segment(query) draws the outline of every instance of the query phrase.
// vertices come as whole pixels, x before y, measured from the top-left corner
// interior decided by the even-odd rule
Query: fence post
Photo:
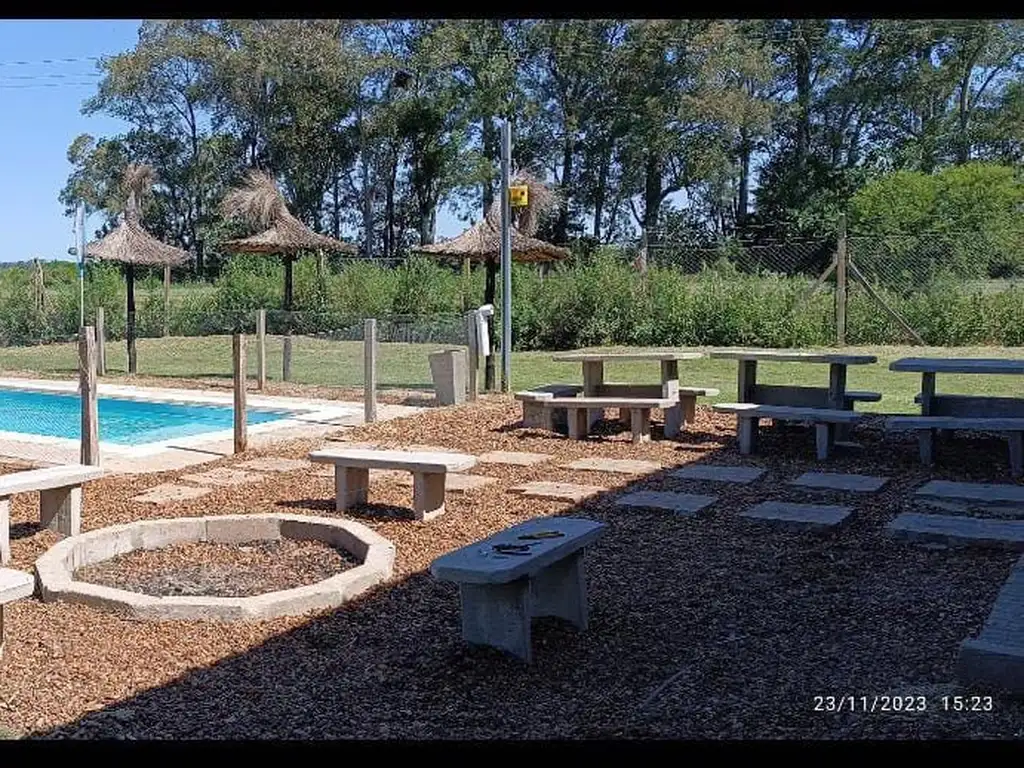
[[[837,259],[836,272],[836,342],[838,346],[846,346],[847,290],[847,236],[846,215],[840,213],[838,227]]]
[[[292,332],[289,319],[283,340],[282,355],[282,381],[290,381],[291,375],[292,351]]]
[[[258,309],[257,314],[256,330],[257,354],[257,388],[261,391],[265,389],[266,383],[266,309]]]
[[[376,319],[367,317],[364,321],[363,343],[364,347],[364,423],[374,423],[377,419],[377,403],[376,399],[377,381],[377,336]]]
[[[478,383],[479,349],[477,335],[477,314],[476,309],[465,313],[465,320],[467,336],[468,354],[467,364],[468,382],[468,390],[467,397],[470,402],[478,399]]]
[[[101,306],[96,308],[95,331],[97,375],[102,376],[106,374],[105,333],[105,309]]]
[[[236,332],[233,336],[233,342],[232,346],[233,358],[234,452],[235,454],[245,452],[247,444],[246,401],[246,363],[245,334]]]
[[[90,326],[82,326],[79,332],[79,360],[81,417],[80,464],[97,466],[100,462],[98,426],[97,383],[96,376],[97,358],[94,328]]]

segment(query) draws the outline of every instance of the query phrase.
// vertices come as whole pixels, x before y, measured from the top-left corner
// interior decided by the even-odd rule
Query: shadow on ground
[[[491,649],[466,647],[461,641],[457,588],[418,571],[247,651],[33,737],[180,738],[533,738],[642,736],[680,738],[846,738],[1009,737],[1021,728],[1024,705],[1001,701],[993,713],[938,713],[940,694],[957,691],[952,672],[959,642],[980,627],[1016,556],[1000,552],[936,551],[896,543],[883,536],[883,526],[903,507],[911,489],[932,475],[915,464],[912,446],[880,441],[877,428],[861,431],[862,449],[837,455],[826,468],[813,460],[813,434],[806,430],[765,430],[757,457],[740,457],[719,433],[686,433],[680,443],[709,449],[697,462],[765,467],[767,473],[748,486],[682,481],[661,470],[579,504],[564,513],[607,521],[608,533],[590,549],[587,564],[592,627],[582,634],[554,619],[534,622],[534,663],[528,666]],[[857,511],[836,533],[814,534],[749,523],[736,515],[752,503],[770,498],[829,503],[830,495],[794,489],[787,481],[809,469],[885,474],[893,478],[883,491],[851,500]],[[928,695],[934,709],[922,715],[817,712],[815,696]],[[642,488],[717,495],[718,502],[693,517],[612,506],[619,493]],[[971,472],[997,481],[1005,445],[985,442]],[[284,505],[317,513],[334,513],[329,500],[303,498]],[[352,516],[391,518],[404,510],[367,505]],[[537,502],[538,517],[550,506]]]

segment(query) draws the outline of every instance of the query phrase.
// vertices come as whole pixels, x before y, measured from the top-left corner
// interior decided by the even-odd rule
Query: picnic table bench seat
[[[335,466],[335,508],[341,513],[350,507],[367,503],[370,469],[405,470],[413,474],[413,512],[416,519],[423,521],[433,519],[445,511],[445,482],[447,471],[457,472],[471,468],[477,464],[476,457],[468,454],[441,452],[422,452],[395,450],[356,448],[330,448],[311,452],[308,457],[313,462],[331,464]]]
[[[567,620],[583,631],[588,627],[588,608],[583,566],[584,549],[605,533],[606,524],[582,518],[553,517],[530,520],[442,556],[431,564],[431,573],[436,579],[458,583],[460,594],[462,637],[468,643],[495,647],[510,652],[529,663],[531,659],[531,621],[533,617],[552,616]]]
[[[740,450],[741,454],[750,454],[755,449],[759,422],[762,418],[783,421],[809,422],[815,425],[816,453],[819,460],[827,459],[835,440],[835,426],[840,425],[853,425],[862,418],[862,414],[851,410],[771,405],[752,403],[719,403],[712,406],[716,412],[731,413],[737,416]]]
[[[75,464],[20,471],[0,476],[0,565],[10,561],[10,504],[12,496],[23,493],[40,492],[40,524],[65,536],[75,536],[81,532],[82,487],[85,483],[103,476],[104,470],[96,466]]]
[[[650,412],[652,408],[670,409],[678,404],[678,399],[674,397],[616,397],[597,396],[593,397],[553,398],[541,402],[544,409],[565,409],[567,413],[569,438],[582,439],[589,433],[590,422],[588,411],[615,408],[629,412],[633,443],[649,442],[650,438]]]
[[[35,587],[35,579],[31,574],[18,570],[6,568],[0,568],[0,659],[3,655],[4,639],[4,606],[8,603],[31,596]]]
[[[523,414],[522,423],[524,427],[543,429],[549,431],[558,431],[567,429],[567,418],[564,410],[543,408],[542,402],[556,397],[574,397],[583,391],[583,387],[579,385],[554,383],[517,392],[513,395],[515,400],[522,402]]]
[[[935,436],[937,431],[962,430],[1007,433],[1011,474],[1014,478],[1024,476],[1024,418],[976,417],[930,416],[895,416],[888,419],[887,428],[891,430],[907,430],[916,431],[918,437],[921,462],[926,465],[933,465],[935,458]]]

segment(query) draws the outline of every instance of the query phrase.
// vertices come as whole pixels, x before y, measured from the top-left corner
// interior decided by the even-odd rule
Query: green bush
[[[809,290],[809,279],[739,271],[725,258],[692,275],[670,267],[653,266],[642,276],[616,250],[604,247],[585,259],[552,267],[544,277],[532,263],[513,265],[513,332],[516,349],[566,349],[597,345],[805,347],[830,344],[834,339],[833,295],[825,288],[794,313],[790,310]],[[359,336],[362,318],[377,317],[381,338],[434,340],[449,343],[463,335],[462,308],[483,303],[486,269],[476,264],[467,282],[458,266],[413,258],[397,269],[366,262],[349,262],[337,273],[321,276],[315,258],[302,258],[294,264],[295,313],[288,317],[281,311],[284,271],[280,258],[256,256],[232,258],[213,284],[174,284],[169,315],[165,319],[162,282],[141,280],[137,288],[137,328],[140,336],[160,336],[166,323],[171,336],[222,334],[237,328],[254,329],[256,309],[267,309],[268,331]],[[991,284],[938,277],[911,291],[878,291],[931,345],[1024,344],[1024,288],[993,290]],[[78,277],[72,264],[62,270],[47,268],[45,306],[37,308],[30,269],[9,268],[0,272],[0,345],[21,345],[73,339],[79,323]],[[118,265],[90,264],[85,285],[86,318],[92,320],[99,305],[105,308],[108,339],[123,339],[125,323],[125,283]],[[847,332],[851,344],[905,344],[905,332],[861,289],[849,292]]]

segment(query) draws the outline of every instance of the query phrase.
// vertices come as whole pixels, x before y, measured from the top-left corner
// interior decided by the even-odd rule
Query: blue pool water
[[[229,406],[171,403],[100,397],[98,403],[100,440],[119,445],[136,445],[233,429],[233,409]],[[79,439],[81,430],[80,400],[79,395],[0,388],[0,431],[64,438]],[[248,424],[259,424],[291,417],[293,412],[249,409],[247,413]]]

